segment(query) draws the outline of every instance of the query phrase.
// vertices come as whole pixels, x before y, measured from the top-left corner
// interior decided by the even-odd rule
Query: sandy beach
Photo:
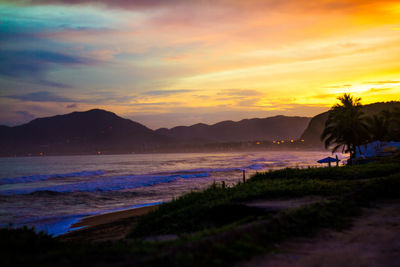
[[[71,228],[84,227],[82,228],[57,237],[57,239],[65,241],[84,241],[97,242],[117,240],[124,238],[137,221],[138,218],[158,208],[159,205],[152,205],[154,206],[149,206],[108,213],[86,217],[77,223],[72,225]]]

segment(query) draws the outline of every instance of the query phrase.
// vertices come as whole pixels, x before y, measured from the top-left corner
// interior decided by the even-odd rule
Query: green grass
[[[203,230],[212,227],[220,227],[221,223],[228,224],[241,219],[247,222],[246,217],[268,216],[260,211],[239,205],[244,202],[259,199],[292,198],[312,195],[325,196],[332,196],[349,193],[368,182],[364,181],[397,173],[400,173],[400,164],[396,163],[381,164],[376,163],[367,165],[325,168],[314,168],[300,169],[292,168],[256,174],[246,183],[229,188],[213,185],[204,191],[187,194],[169,203],[164,204],[158,209],[143,217],[128,236],[136,238],[150,235],[171,234],[178,234]],[[223,221],[218,216],[218,210],[223,211],[225,220]],[[238,211],[231,207],[232,205],[238,207]]]
[[[346,180],[367,179],[386,176],[395,173],[400,173],[400,164],[397,162],[393,162],[389,161],[388,163],[372,163],[363,165],[349,166],[325,168],[309,168],[303,169],[291,168],[287,168],[280,170],[258,173],[252,177],[251,182],[255,182],[260,180],[273,179],[284,179],[297,178],[301,179],[340,180]]]
[[[196,237],[196,239],[187,241],[186,244],[177,246],[172,252],[167,255],[153,259],[149,262],[149,266],[153,264],[159,264],[163,263],[163,266],[230,266],[236,262],[246,260],[256,255],[273,251],[277,251],[275,245],[283,240],[299,236],[311,236],[321,229],[324,228],[339,230],[345,229],[351,225],[352,219],[361,214],[361,208],[368,206],[374,201],[384,199],[398,199],[400,187],[400,175],[396,174],[385,178],[378,178],[373,182],[366,184],[358,190],[350,194],[338,197],[332,200],[305,206],[295,209],[289,210],[269,220],[262,221],[243,227],[239,230],[233,227],[223,233],[215,234],[211,237],[206,233],[203,238]]]
[[[178,246],[169,254],[165,256],[152,259],[148,264],[151,265],[163,264],[163,266],[230,266],[236,262],[249,259],[253,256],[273,251],[277,251],[276,244],[283,240],[298,236],[310,236],[318,230],[322,228],[344,229],[350,225],[351,218],[360,214],[360,208],[352,202],[335,201],[324,203],[316,204],[289,211],[271,219],[245,228],[238,231],[234,228],[229,229],[227,232],[211,237],[195,240],[190,240],[186,244]]]
[[[289,198],[313,195],[331,196],[346,192],[350,192],[362,184],[356,181],[334,181],[316,180],[286,179],[284,180],[269,180],[243,184],[230,188],[222,188],[217,186],[213,186],[202,192],[194,192],[183,196],[169,203],[163,205],[155,211],[148,214],[141,219],[130,235],[130,237],[138,237],[150,235],[169,234],[178,234],[202,230],[211,227],[218,227],[223,223],[227,224],[246,217],[268,216],[268,214],[259,209],[247,207],[241,204],[242,202],[259,199]]]

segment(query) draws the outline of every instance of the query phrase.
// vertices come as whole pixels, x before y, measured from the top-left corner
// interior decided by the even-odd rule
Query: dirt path
[[[269,266],[352,266],[400,266],[400,200],[388,202],[382,202],[369,209],[365,209],[363,215],[355,220],[353,226],[349,229],[342,232],[338,232],[326,230],[321,231],[318,235],[313,238],[300,238],[279,244],[280,253],[274,254],[270,254],[254,258],[250,261],[237,265],[242,267]]]
[[[301,206],[307,205],[315,203],[320,202],[327,199],[327,198],[319,196],[304,196],[306,197],[293,198],[281,199],[259,200],[252,201],[248,202],[244,202],[243,204],[250,207],[255,207],[263,209],[267,211],[276,212],[283,211],[288,209],[297,208]]]

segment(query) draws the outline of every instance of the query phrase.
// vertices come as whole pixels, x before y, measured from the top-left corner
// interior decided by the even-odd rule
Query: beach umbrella
[[[328,157],[322,159],[317,161],[319,163],[328,163],[328,166],[331,167],[331,162],[336,162],[336,166],[338,166],[338,162],[340,161],[336,155],[336,158]]]
[[[331,157],[328,157],[324,158],[320,160],[316,161],[319,163],[328,163],[333,162],[340,161],[339,159]]]

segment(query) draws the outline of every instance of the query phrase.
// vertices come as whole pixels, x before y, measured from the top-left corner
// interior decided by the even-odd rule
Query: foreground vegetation
[[[132,230],[128,238],[117,242],[109,242],[97,244],[61,242],[44,234],[36,234],[30,229],[0,229],[0,265],[4,266],[21,264],[46,266],[75,265],[86,266],[100,264],[104,265],[177,266],[224,266],[248,259],[252,256],[276,250],[275,244],[292,237],[312,235],[321,228],[344,229],[350,225],[353,218],[361,214],[362,208],[372,204],[376,201],[391,198],[399,198],[400,182],[400,162],[396,160],[390,162],[344,167],[297,169],[287,169],[258,174],[246,183],[230,187],[215,184],[201,192],[193,192],[163,205],[159,209],[144,216]],[[270,211],[245,205],[248,201],[298,198],[305,196],[320,196],[324,199],[317,203],[283,211]],[[157,242],[144,241],[143,238],[162,234],[175,234],[179,237],[173,241]]]
[[[194,192],[183,196],[177,200],[165,204],[155,211],[142,218],[130,235],[132,237],[141,237],[151,235],[181,233],[191,232],[219,226],[241,220],[251,220],[255,218],[246,218],[272,215],[259,209],[249,207],[242,204],[247,201],[262,199],[293,198],[313,195],[318,196],[332,197],[337,195],[349,193],[368,183],[365,179],[371,179],[385,176],[400,172],[400,163],[388,163],[386,164],[375,164],[334,168],[317,168],[299,169],[289,168],[257,174],[245,184],[239,184],[230,188],[214,185],[202,192]]]

